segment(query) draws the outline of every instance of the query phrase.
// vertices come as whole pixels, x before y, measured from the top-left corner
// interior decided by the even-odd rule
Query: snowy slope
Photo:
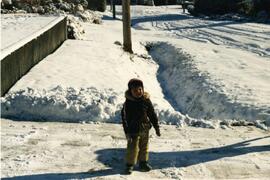
[[[130,78],[137,77],[142,79],[145,84],[145,90],[149,92],[158,114],[162,122],[182,125],[187,124],[194,124],[206,127],[215,127],[215,121],[207,122],[201,119],[207,118],[216,119],[244,119],[253,121],[262,120],[269,122],[269,106],[270,94],[269,71],[270,63],[268,54],[269,42],[267,38],[270,29],[269,25],[250,23],[237,24],[241,30],[243,36],[239,36],[237,43],[233,44],[227,40],[228,33],[218,30],[224,39],[217,44],[210,41],[201,41],[197,36],[203,36],[197,29],[207,30],[211,23],[215,25],[220,22],[200,19],[191,17],[185,14],[181,14],[178,6],[158,7],[145,7],[138,6],[132,7],[133,29],[132,33],[134,54],[125,53],[116,41],[122,42],[122,21],[112,21],[110,12],[106,12],[103,25],[84,24],[86,32],[85,40],[68,40],[54,53],[46,58],[36,66],[14,86],[2,101],[1,105],[3,117],[20,119],[79,121],[105,121],[120,122],[119,111],[124,101],[124,93],[127,88],[127,83]],[[249,35],[254,44],[258,44],[258,49],[249,51],[246,47],[246,29],[251,26],[255,36]],[[235,28],[226,27],[232,30],[229,34],[238,37]],[[145,45],[150,46],[150,56],[146,52]],[[170,26],[180,26],[177,30],[171,30]],[[176,34],[181,32],[187,36],[183,37]],[[206,34],[204,38],[216,38]],[[199,24],[204,27],[195,28]]]
[[[205,18],[197,18],[185,14],[181,14],[178,6],[173,6],[150,8],[142,8],[134,6],[132,11],[133,15],[133,19],[132,24],[134,28],[147,36],[151,35],[149,47],[151,48],[150,53],[155,61],[160,65],[159,74],[159,80],[168,100],[172,103],[177,110],[195,117],[230,119],[248,119],[250,120],[261,119],[269,121],[270,117],[270,58],[269,54],[270,42],[269,36],[270,32],[270,25],[253,23],[245,21],[219,20],[209,20]]]
[[[145,90],[150,92],[153,102],[159,105],[161,117],[166,110],[169,119],[176,115],[178,123],[186,117],[174,111],[168,102],[162,98],[162,91],[156,78],[157,64],[152,60],[147,57],[147,53],[144,47],[137,42],[137,48],[135,42],[135,51],[141,54],[130,55],[122,51],[122,47],[113,43],[121,39],[121,22],[117,22],[115,28],[115,32],[110,32],[113,28],[109,28],[112,24],[97,25],[85,24],[88,34],[86,34],[87,39],[83,41],[75,40],[68,40],[53,54],[46,58],[36,66],[25,76],[19,81],[14,86],[6,97],[2,99],[2,115],[6,117],[21,119],[59,120],[80,121],[107,121],[120,122],[119,111],[124,101],[124,93],[127,88],[127,83],[130,78],[137,77],[142,78],[145,83]],[[144,54],[146,58],[139,57]]]
[[[265,119],[269,118],[269,104],[270,100],[269,95],[269,88],[270,72],[268,68],[269,62],[263,60],[252,54],[240,53],[233,49],[225,50],[221,47],[214,47],[197,44],[192,48],[179,44],[161,43],[152,46],[150,53],[160,66],[158,78],[168,98],[177,110],[195,117],[227,119],[246,119],[250,120],[259,119]],[[195,50],[198,48],[204,51],[203,52]],[[227,54],[222,53],[223,49]],[[215,48],[216,52],[211,51]],[[193,44],[189,43],[190,47]]]

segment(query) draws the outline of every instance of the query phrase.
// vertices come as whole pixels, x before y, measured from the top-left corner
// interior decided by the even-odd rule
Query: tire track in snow
[[[257,54],[261,56],[266,56],[266,57],[270,56],[270,53],[267,52],[258,45],[253,43],[243,43],[233,38],[237,38],[235,37],[230,37],[223,35],[217,34],[220,32],[216,31],[211,32],[210,33],[211,29],[209,29],[204,31],[202,30],[201,30],[198,32],[200,37],[201,39],[205,39],[214,44],[219,45],[225,45],[238,48],[245,50],[247,50]],[[200,36],[201,34],[204,36]]]
[[[206,43],[207,42],[217,45],[223,45],[228,46],[234,48],[239,48],[245,51],[252,52],[259,55],[259,56],[270,57],[270,48],[268,44],[270,44],[270,39],[268,36],[270,33],[270,27],[266,25],[260,24],[258,25],[254,23],[242,22],[210,20],[198,18],[194,18],[190,19],[185,19],[162,22],[155,20],[151,21],[151,26],[158,30],[168,32],[168,34],[175,35],[178,37],[186,38],[192,40]]]
[[[240,48],[240,49],[255,53],[261,56],[270,57],[269,48],[265,48],[265,49],[258,44],[258,42],[262,42],[261,39],[263,39],[266,45],[265,41],[270,41],[270,37],[269,39],[265,34],[263,34],[264,36],[257,35],[254,33],[252,34],[245,32],[245,29],[237,30],[231,29],[230,27],[222,26],[212,27],[208,27],[205,25],[206,27],[204,28],[193,29],[192,27],[186,27],[181,30],[182,25],[175,22],[169,23],[163,23],[159,26],[156,27],[163,30],[169,31],[177,36],[184,37],[193,40],[204,42],[205,39],[207,41],[205,42],[210,42],[216,45],[224,45],[236,48]],[[179,31],[173,30],[174,29],[179,29]],[[203,25],[199,25],[197,26],[201,26]]]
[[[258,40],[262,39],[266,40],[270,40],[270,38],[267,38],[269,37],[265,35],[265,32],[259,32],[253,31],[249,33],[248,30],[249,29],[245,29],[235,28],[231,26],[223,26],[225,27],[220,27],[216,28],[214,27],[208,29],[212,29],[222,32],[229,34],[231,34],[233,31],[233,34],[237,35],[246,36],[247,38],[251,38],[250,36],[257,38],[259,39],[255,39],[253,40]],[[256,35],[257,34],[259,35]],[[263,36],[260,36],[261,35]]]

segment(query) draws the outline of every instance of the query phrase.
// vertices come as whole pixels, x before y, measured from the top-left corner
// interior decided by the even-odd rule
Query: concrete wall
[[[48,55],[57,49],[67,38],[67,20],[68,19],[64,18],[49,29],[30,41],[25,44],[10,54],[1,59],[1,96],[3,96],[20,78],[24,75],[35,65]]]

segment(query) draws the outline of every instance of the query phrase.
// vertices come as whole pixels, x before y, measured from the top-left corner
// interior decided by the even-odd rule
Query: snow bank
[[[2,117],[20,120],[46,121],[81,122],[107,122],[120,123],[121,121],[120,113],[124,100],[123,93],[116,93],[113,89],[99,90],[94,87],[76,89],[71,87],[65,88],[58,86],[49,90],[41,89],[37,90],[37,89],[28,88],[23,90],[10,92],[4,97],[1,98],[1,103]],[[211,122],[200,119],[198,120],[185,116],[178,112],[171,110],[165,109],[157,104],[154,105],[158,116],[162,124],[169,124],[181,126],[188,125],[209,128],[216,128]]]
[[[2,116],[12,118],[24,120],[38,120],[61,121],[77,122],[80,121],[105,121],[114,119],[114,118],[118,112],[119,107],[117,106],[119,100],[117,95],[111,90],[98,91],[95,87],[77,89],[73,88],[63,88],[60,86],[58,86],[48,91],[44,90],[35,90],[31,88],[24,90],[14,92],[10,92],[5,98],[1,98],[1,102]]]
[[[191,117],[209,119],[243,119],[253,121],[260,119],[261,120],[270,121],[270,116],[268,108],[254,107],[251,105],[241,103],[227,96],[218,85],[214,83],[206,72],[202,72],[197,68],[192,56],[188,54],[181,49],[176,47],[172,44],[163,42],[158,42],[160,43],[148,44],[148,49],[150,49],[150,53],[155,61],[160,65],[158,72],[158,79],[162,87],[168,101],[173,105],[175,109],[185,114],[189,114]]]

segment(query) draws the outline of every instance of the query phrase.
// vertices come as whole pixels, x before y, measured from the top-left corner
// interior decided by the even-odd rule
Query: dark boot
[[[128,175],[132,173],[133,169],[133,165],[131,165],[127,164],[125,170],[125,174],[129,174]]]
[[[150,171],[152,168],[148,163],[147,161],[143,161],[139,163],[139,167],[141,171],[146,172]]]

